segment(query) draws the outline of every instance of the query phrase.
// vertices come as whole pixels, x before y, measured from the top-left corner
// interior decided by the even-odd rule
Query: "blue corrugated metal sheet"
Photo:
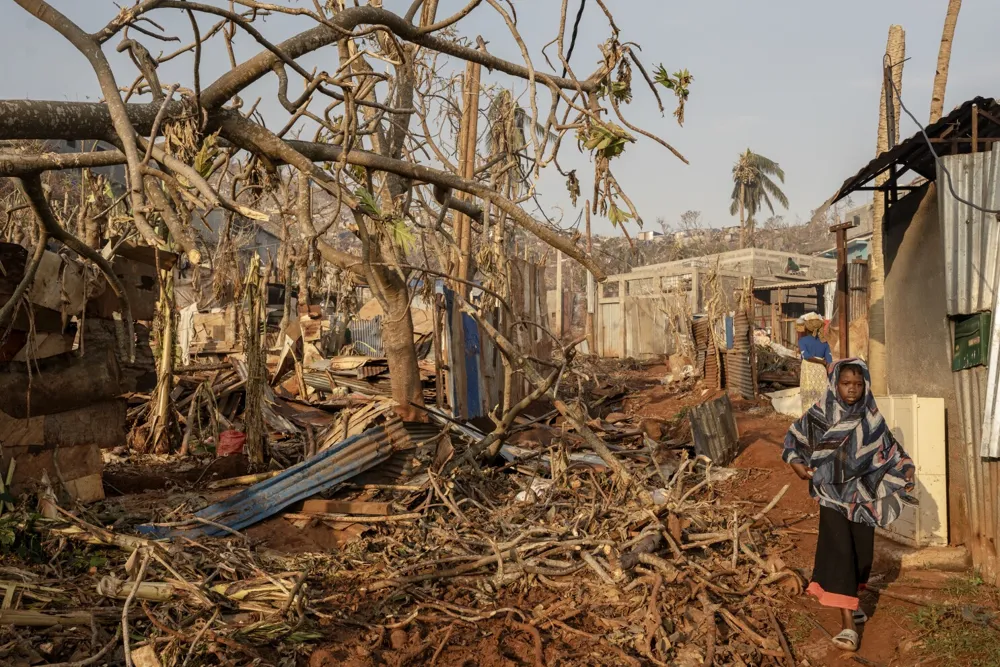
[[[467,402],[469,419],[484,416],[481,397],[481,384],[482,370],[480,366],[480,337],[478,324],[468,313],[462,313],[462,318],[465,349],[465,363],[468,380],[467,385]]]
[[[287,469],[277,476],[254,485],[223,501],[207,507],[194,515],[199,518],[236,530],[258,523],[291,505],[331,488],[386,460],[400,447],[425,438],[426,425],[419,430],[420,435],[411,438],[406,426],[396,418],[382,426],[375,427],[332,446],[313,457]],[[187,529],[172,530],[152,525],[140,526],[139,533],[160,537],[204,535],[218,537],[228,535],[226,530],[208,524]]]
[[[479,350],[481,342],[478,324],[475,319],[466,313],[460,313],[463,331],[463,340],[456,342],[451,339],[450,327],[445,327],[444,332],[450,355],[460,351],[464,354],[467,380],[467,390],[464,398],[468,419],[484,416],[483,402],[481,398],[483,394],[482,375]],[[456,302],[454,292],[444,286],[443,290],[448,320],[453,316],[454,309],[459,307]],[[459,399],[455,394],[454,383],[449,382],[449,401],[454,416],[461,413],[456,404]]]

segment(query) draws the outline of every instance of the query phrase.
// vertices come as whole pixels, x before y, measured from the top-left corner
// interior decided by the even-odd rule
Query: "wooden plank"
[[[387,516],[391,514],[391,508],[390,503],[380,502],[345,501],[314,499],[304,501],[301,513],[306,514],[318,513],[323,514],[349,514],[379,516]]]

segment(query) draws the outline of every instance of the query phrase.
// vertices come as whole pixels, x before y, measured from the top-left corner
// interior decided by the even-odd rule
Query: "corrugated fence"
[[[734,324],[733,348],[725,353],[726,365],[726,383],[730,392],[738,395],[745,399],[750,400],[754,399],[756,394],[751,361],[751,330],[748,317],[746,312],[741,311],[736,314]]]
[[[994,310],[989,366],[972,368],[954,373],[959,415],[966,450],[963,458],[967,482],[969,531],[967,543],[975,565],[989,582],[1000,583],[1000,460],[1000,426],[994,416],[998,414],[998,375],[1000,369],[1000,319],[996,314],[1000,245],[1000,225],[995,214],[985,214],[958,200],[951,194],[947,178],[939,165],[937,182],[945,267],[946,304],[949,316],[968,315],[989,310]],[[943,157],[941,161],[951,174],[951,181],[960,199],[973,202],[987,209],[999,210],[1000,150]]]

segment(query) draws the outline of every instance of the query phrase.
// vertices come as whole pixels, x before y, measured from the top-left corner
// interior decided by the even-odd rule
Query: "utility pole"
[[[855,226],[853,222],[840,223],[830,227],[831,233],[836,233],[837,259],[837,305],[839,316],[839,324],[840,356],[845,359],[850,357],[849,338],[849,285],[847,259],[847,231]]]
[[[480,65],[469,62],[463,81],[463,110],[458,142],[459,154],[458,175],[470,180],[474,179],[476,155],[479,101]],[[464,419],[468,418],[468,382],[465,341],[461,301],[456,297],[450,322],[452,351],[450,362],[455,396],[453,410],[457,417]],[[455,293],[467,300],[470,294],[471,268],[471,247],[472,241],[471,218],[458,212],[454,219],[454,228],[458,246],[457,276],[460,280],[453,281]]]
[[[468,62],[463,89],[464,106],[463,110],[462,127],[460,131],[460,149],[459,170],[462,177],[468,180],[473,180],[475,176],[476,156],[481,66],[477,63]],[[460,256],[458,277],[466,281],[471,281],[471,220],[467,215],[460,213],[456,215],[456,222]],[[469,292],[469,284],[463,283],[459,288],[466,297]]]

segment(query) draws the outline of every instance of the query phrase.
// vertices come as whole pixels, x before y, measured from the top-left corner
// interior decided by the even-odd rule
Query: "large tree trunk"
[[[870,261],[869,296],[869,356],[868,363],[872,381],[872,389],[876,395],[884,395],[888,392],[885,344],[884,298],[885,290],[885,270],[883,248],[883,229],[885,212],[885,197],[877,190],[874,196],[874,212],[872,246]],[[890,26],[886,52],[893,66],[891,72],[892,83],[901,94],[902,87],[903,64],[905,57],[905,33],[900,25]],[[888,140],[888,120],[886,102],[888,92],[883,78],[878,130],[877,155],[889,149]],[[900,113],[899,98],[893,94],[893,105],[894,125],[898,132]],[[890,179],[886,173],[876,179],[876,187],[884,185]]]
[[[933,123],[939,120],[943,113],[944,102],[949,71],[952,46],[958,18],[961,7],[961,0],[949,0],[940,46],[936,72],[933,87],[929,122]]]
[[[404,421],[418,421],[425,418],[425,414],[414,406],[422,407],[424,403],[410,307],[410,298],[407,286],[402,277],[390,267],[372,265],[370,273],[374,290],[378,290],[383,309],[382,326],[382,343],[390,371],[390,378],[393,400],[397,404],[396,411]],[[373,256],[373,263],[380,260]]]

